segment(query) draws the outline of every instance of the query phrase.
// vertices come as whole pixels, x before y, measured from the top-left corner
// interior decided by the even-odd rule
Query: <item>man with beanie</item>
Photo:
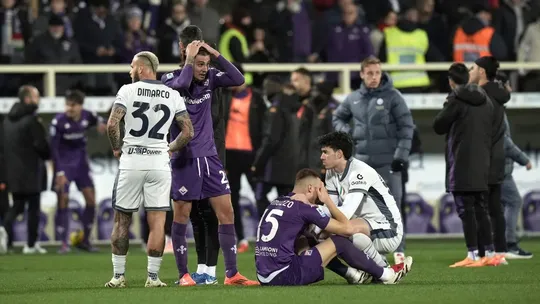
[[[504,104],[510,100],[510,93],[506,91],[503,85],[494,81],[500,63],[492,56],[485,56],[476,60],[470,72],[470,77],[469,82],[480,85],[483,88],[493,104],[492,139],[489,179],[489,190],[486,194],[487,204],[493,227],[496,256],[502,264],[507,264],[504,255],[507,251],[507,247],[505,233],[505,220],[501,202],[501,185],[504,179],[505,154],[504,149],[504,135],[505,131],[504,114]],[[485,246],[486,254],[491,249]],[[480,254],[482,253],[482,248],[479,248]],[[478,231],[482,234],[482,229]]]
[[[501,190],[501,201],[505,211],[506,229],[506,238],[508,249],[506,256],[507,259],[528,259],[533,257],[533,254],[524,250],[518,245],[517,234],[517,229],[518,221],[523,201],[512,175],[514,164],[516,162],[523,166],[528,170],[532,170],[532,163],[525,153],[512,141],[509,123],[505,113],[504,117],[506,129],[505,130],[504,146],[505,152],[505,175]],[[512,92],[507,75],[500,71],[496,75],[496,80],[503,85],[508,92]]]
[[[469,76],[466,66],[460,63],[456,63],[451,66],[448,73],[449,83],[452,91],[447,98],[442,111],[437,114],[433,124],[434,131],[440,135],[446,135],[446,189],[453,194],[457,212],[462,222],[465,240],[468,252],[467,257],[463,260],[450,265],[451,268],[460,267],[478,267],[486,265],[498,265],[498,259],[491,258],[493,251],[491,227],[488,214],[485,209],[485,200],[484,193],[488,188],[488,181],[490,166],[490,160],[493,107],[484,92],[478,85],[468,84]],[[479,236],[477,231],[483,231],[480,237],[485,238],[482,242],[489,251],[489,257],[480,258],[478,254]]]

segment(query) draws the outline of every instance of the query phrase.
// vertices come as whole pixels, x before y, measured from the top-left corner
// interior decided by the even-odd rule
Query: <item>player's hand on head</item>
[[[195,57],[199,51],[200,48],[203,44],[203,42],[198,40],[193,40],[186,48],[186,56],[189,57]]]
[[[323,186],[321,186],[317,188],[317,194],[319,199],[322,203],[327,204],[328,202],[332,202],[330,198],[326,188]]]
[[[219,52],[205,42],[204,41],[202,46],[210,53],[215,57],[217,57],[221,54]]]

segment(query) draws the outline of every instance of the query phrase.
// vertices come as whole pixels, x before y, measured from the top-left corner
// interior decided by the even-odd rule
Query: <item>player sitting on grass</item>
[[[374,169],[365,163],[352,157],[354,145],[350,135],[344,132],[333,132],[319,137],[319,144],[322,152],[321,159],[326,170],[326,187],[331,198],[341,212],[357,226],[361,227],[359,233],[354,234],[351,239],[356,247],[364,252],[380,266],[387,266],[386,260],[382,254],[392,253],[397,249],[403,236],[403,226],[399,209],[385,182]],[[354,271],[341,263],[337,258],[329,264],[328,268],[347,279],[350,283],[354,283]],[[327,208],[323,208],[327,215],[331,214]],[[318,235],[322,227],[313,231]],[[318,239],[325,238],[320,234]],[[405,272],[411,271],[409,266]]]
[[[386,284],[394,284],[401,280],[412,263],[412,259],[408,256],[403,263],[387,268],[379,266],[362,251],[355,247],[347,237],[358,233],[362,230],[361,226],[352,224],[348,219],[336,206],[328,194],[317,172],[310,169],[303,169],[298,172],[293,192],[288,195],[279,197],[270,204],[265,211],[258,225],[255,253],[257,277],[261,285],[306,285],[320,281],[324,278],[324,267],[337,255],[355,269],[358,284],[364,282],[372,276]],[[295,242],[309,224],[314,224],[330,233],[335,234],[314,247],[297,254],[295,250]],[[322,208],[315,205],[317,200],[325,204],[333,218],[326,215]]]

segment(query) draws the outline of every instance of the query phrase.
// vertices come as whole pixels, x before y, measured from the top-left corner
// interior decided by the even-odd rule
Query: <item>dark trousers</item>
[[[241,178],[242,174],[245,174],[253,191],[255,192],[255,186],[253,182],[252,173],[250,167],[253,162],[254,157],[252,152],[233,150],[226,150],[226,156],[227,162],[226,167],[231,193],[231,200],[234,211],[234,221],[237,237],[239,241],[245,239],[244,230],[240,205],[240,200]]]
[[[32,194],[27,194],[13,193],[13,205],[8,212],[6,216],[4,225],[8,235],[8,247],[12,247],[13,239],[13,224],[17,216],[24,213],[26,205],[28,202],[27,215],[27,245],[33,248],[38,238],[39,231],[40,209],[40,193]]]
[[[218,234],[218,220],[213,209],[210,204],[208,198],[200,201],[193,201],[190,216],[190,220],[192,225],[196,249],[198,264],[205,264],[208,266],[216,266],[217,264],[218,257],[220,246]]]
[[[479,241],[478,237],[481,237],[481,244],[493,244],[491,230],[490,218],[486,209],[485,197],[485,193],[481,192],[453,192],[455,202],[458,215],[462,221],[465,240],[468,251],[478,250]]]
[[[264,212],[270,203],[267,197],[268,193],[272,190],[273,187],[276,187],[279,196],[288,194],[292,191],[293,187],[292,185],[275,184],[271,184],[263,182],[257,184],[256,192],[257,208],[258,213],[260,219],[264,213]]]
[[[508,250],[506,240],[506,221],[504,215],[504,210],[502,206],[501,197],[501,184],[490,184],[489,187],[489,191],[484,194],[487,198],[487,208],[489,216],[491,221],[495,251],[498,252],[507,252]],[[484,257],[484,243],[480,241],[479,246],[479,254]],[[480,240],[484,239],[482,236]]]
[[[5,191],[0,191],[0,226],[3,226],[3,223],[5,223],[5,220],[10,207],[9,204],[9,202],[8,191],[4,190]]]

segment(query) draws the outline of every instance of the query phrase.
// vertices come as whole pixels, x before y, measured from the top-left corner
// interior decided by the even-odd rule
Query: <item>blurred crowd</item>
[[[453,61],[474,61],[463,48],[472,47],[467,41],[472,39],[478,56],[490,53],[501,61],[540,62],[540,4],[534,0],[254,0],[82,0],[2,0],[0,10],[2,46],[0,64],[72,64],[79,63],[96,64],[129,63],[136,52],[147,50],[155,52],[162,63],[180,63],[178,35],[187,25],[194,24],[202,29],[205,41],[216,46],[223,55],[238,63],[311,62],[359,63],[370,55],[378,56],[382,61],[396,64]],[[119,86],[131,81],[126,74],[57,75],[57,91],[60,96],[69,88],[81,88],[90,95],[113,95]],[[31,83],[42,89],[42,75],[25,75],[1,74],[0,79],[1,95],[15,97],[17,88],[23,83]],[[425,74],[422,86],[414,86],[409,92],[435,92],[448,90],[446,78],[436,72]],[[428,37],[418,56],[394,56],[400,40],[406,37]],[[520,76],[518,91],[536,91],[539,83],[539,71],[515,71],[516,80]],[[246,74],[250,83],[257,87],[262,85],[265,73]],[[325,81],[338,85],[338,73],[325,73]],[[351,76],[353,90],[360,86],[359,74],[355,71]],[[408,93],[406,84],[399,88]]]

